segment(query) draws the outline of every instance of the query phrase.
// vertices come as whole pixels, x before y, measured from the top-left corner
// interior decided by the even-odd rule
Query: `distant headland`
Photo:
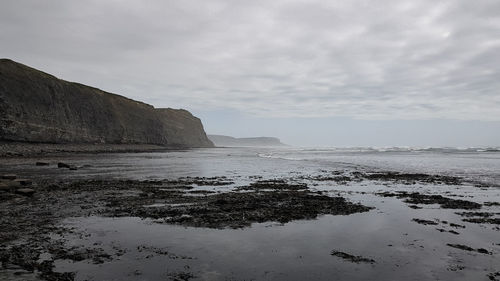
[[[272,137],[259,137],[241,138],[237,138],[229,136],[219,135],[210,135],[209,133],[208,137],[216,146],[223,147],[253,147],[276,146],[287,146],[284,144],[278,138]]]

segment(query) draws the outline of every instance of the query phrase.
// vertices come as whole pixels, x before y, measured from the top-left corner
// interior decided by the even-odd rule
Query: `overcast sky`
[[[0,2],[0,55],[34,67],[66,80],[76,81],[149,103],[157,107],[186,108],[202,119],[207,132],[237,136],[272,135],[294,145],[351,146],[363,145],[474,146],[500,146],[500,1],[467,0],[441,1],[430,0],[358,1],[354,0],[336,1],[214,1],[210,0],[190,1],[132,1],[6,0]]]

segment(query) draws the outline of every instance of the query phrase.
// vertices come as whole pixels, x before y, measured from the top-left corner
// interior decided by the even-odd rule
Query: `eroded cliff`
[[[133,144],[155,144],[173,147],[213,147],[212,143],[207,137],[200,120],[187,111],[180,109],[155,109],[153,106],[81,84],[65,81],[48,74],[7,59],[0,59],[0,140],[57,143],[100,143]]]

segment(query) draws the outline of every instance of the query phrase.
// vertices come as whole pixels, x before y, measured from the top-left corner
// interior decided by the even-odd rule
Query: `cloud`
[[[180,107],[196,110],[234,110],[262,117],[347,117],[359,119],[448,119],[500,121],[500,16],[500,1],[375,1],[179,1],[32,1],[5,1],[0,4],[0,56],[8,57],[44,70],[65,79],[84,83],[163,107]]]

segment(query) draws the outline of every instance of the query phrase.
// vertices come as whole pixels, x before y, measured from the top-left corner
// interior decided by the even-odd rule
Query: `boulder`
[[[56,165],[58,165],[58,168],[69,168],[72,167],[68,164],[61,162],[60,162]]]

